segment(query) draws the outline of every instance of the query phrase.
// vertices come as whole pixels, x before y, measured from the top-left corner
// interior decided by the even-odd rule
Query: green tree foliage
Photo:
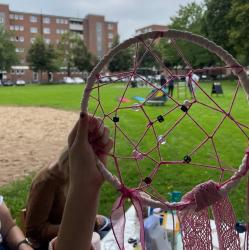
[[[224,0],[220,1],[214,0],[207,0],[205,1],[206,5],[206,10],[204,15],[202,27],[203,33],[208,38],[224,48],[225,49],[232,53],[233,52],[233,48],[230,43],[229,40],[229,32],[231,25],[230,21],[227,17],[231,7],[232,0]]]
[[[182,30],[186,30],[195,33],[200,34],[202,25],[202,20],[204,12],[204,7],[201,5],[196,4],[195,1],[184,6],[181,5],[179,11],[178,11],[176,16],[171,17],[171,23],[170,28],[175,29]]]
[[[237,54],[237,58],[239,59],[242,64],[244,64],[248,65],[249,63],[249,42],[248,44],[249,38],[249,2],[245,0],[232,0],[232,5],[228,15],[228,19],[231,26],[230,28],[229,35],[230,42],[232,45],[234,49]]]
[[[152,69],[152,68],[158,70],[160,69],[160,65],[155,58],[155,56],[160,58],[160,54],[158,50],[156,45],[151,46],[150,49],[152,52],[152,53],[149,51],[147,49],[143,44],[140,44],[140,46],[138,50],[138,61],[141,57],[142,59],[142,60],[139,66],[139,68],[143,68]]]
[[[72,32],[67,32],[63,34],[58,45],[58,50],[61,61],[61,66],[63,66],[67,68],[67,74],[69,78],[71,75],[71,68],[75,66],[74,64],[75,48],[77,45],[80,38],[79,38],[78,34],[76,34]]]
[[[164,39],[158,44],[159,51],[161,51],[164,63],[168,66],[172,67],[176,67],[180,66],[185,67],[187,66],[177,51],[180,50],[184,55],[187,60],[194,68],[213,65],[217,64],[218,60],[216,56],[214,56],[206,50],[192,43],[184,41],[171,41]],[[194,2],[188,4],[185,6],[181,6],[176,16],[172,17],[171,20],[172,23],[168,26],[172,29],[182,30],[191,32],[197,34],[202,34],[203,20],[204,13],[205,9],[203,5],[199,5]],[[176,45],[175,47],[174,42]]]
[[[74,56],[73,57],[74,60],[73,61],[74,65],[82,72],[90,72],[93,68],[97,61],[95,57],[90,53],[85,44],[81,39],[78,39],[74,47],[72,52]]]
[[[27,61],[32,69],[36,72],[47,72],[47,73],[56,71],[58,70],[57,61],[57,54],[55,48],[51,45],[49,45],[49,46],[45,43],[43,38],[39,36],[36,39],[29,49],[27,57]]]
[[[3,71],[9,71],[12,65],[18,64],[18,57],[15,50],[16,47],[15,46],[10,40],[10,33],[9,33],[5,30],[3,26],[0,26],[0,70]]]
[[[131,49],[127,48],[129,49],[124,49],[122,50],[112,58],[110,62],[108,67],[111,72],[118,72],[125,71],[129,70],[132,65],[132,58],[133,54]],[[119,43],[119,36],[116,36],[114,39],[112,48],[113,47],[117,46]]]

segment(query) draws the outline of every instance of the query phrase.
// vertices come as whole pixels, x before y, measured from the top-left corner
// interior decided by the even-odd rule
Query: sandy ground
[[[77,119],[77,114],[73,112],[70,112],[47,108],[21,107],[0,107],[0,186],[35,171],[48,164],[57,156],[67,141],[67,137],[74,124]]]

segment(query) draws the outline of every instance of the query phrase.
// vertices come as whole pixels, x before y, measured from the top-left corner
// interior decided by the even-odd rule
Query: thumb
[[[75,143],[80,143],[88,142],[88,134],[89,122],[89,118],[87,113],[81,112],[80,114],[80,118],[78,124],[77,132],[75,141],[77,142]]]

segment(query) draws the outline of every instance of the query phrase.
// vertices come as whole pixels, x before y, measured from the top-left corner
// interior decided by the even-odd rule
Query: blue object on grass
[[[138,101],[144,101],[146,99],[138,96],[136,96],[132,98]]]

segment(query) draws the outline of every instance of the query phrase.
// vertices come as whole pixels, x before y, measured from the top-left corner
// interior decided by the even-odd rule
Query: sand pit
[[[49,108],[21,107],[0,107],[0,186],[22,177],[30,173],[35,171],[48,164],[57,156],[67,141],[67,137],[78,117],[78,115],[74,112],[63,111]]]

